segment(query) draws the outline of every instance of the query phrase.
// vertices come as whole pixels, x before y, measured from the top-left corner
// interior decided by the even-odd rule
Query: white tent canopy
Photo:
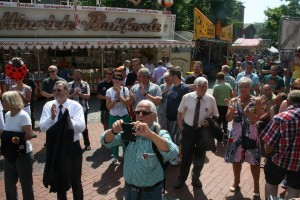
[[[271,46],[271,47],[267,49],[270,53],[275,54],[279,54],[278,48],[277,50],[275,47]]]
[[[55,48],[62,49],[68,49],[75,48],[73,49],[82,48],[89,48],[87,49],[94,48],[145,48],[149,47],[151,48],[155,47],[157,48],[162,47],[160,48],[169,47],[193,47],[193,41],[182,41],[174,40],[143,38],[139,39],[135,38],[134,39],[126,38],[109,38],[105,39],[101,38],[0,38],[0,48],[7,49],[11,48],[15,50],[18,49],[57,49]]]

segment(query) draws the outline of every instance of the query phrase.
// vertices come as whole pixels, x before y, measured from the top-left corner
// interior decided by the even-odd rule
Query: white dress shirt
[[[68,99],[61,105],[63,106],[62,111],[64,114],[65,109],[68,109],[74,131],[74,142],[79,140],[81,136],[81,134],[85,129],[86,128],[85,123],[84,114],[82,106],[77,102],[73,100]],[[57,120],[59,111],[59,103],[55,100],[53,100],[48,102],[44,105],[40,121],[40,129],[45,132],[53,125],[54,125]],[[53,121],[51,118],[51,108],[53,104],[55,104],[57,109],[57,112],[56,117]]]
[[[184,122],[190,126],[193,126],[194,117],[196,105],[198,100],[197,98],[198,96],[196,92],[196,91],[187,94],[183,96],[182,100],[178,108],[178,112],[183,113],[184,118]],[[207,118],[213,116],[218,117],[219,115],[216,102],[214,97],[210,94],[206,93],[202,98],[200,101],[201,103],[199,115],[198,127],[201,127],[201,123]]]

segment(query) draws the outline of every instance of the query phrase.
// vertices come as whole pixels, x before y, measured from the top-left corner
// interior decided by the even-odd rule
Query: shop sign
[[[215,38],[215,25],[202,13],[196,7],[194,10],[194,35],[193,39],[196,40],[200,38]]]
[[[154,11],[123,9],[110,9],[94,10],[99,8],[97,7],[83,7],[78,6],[78,14],[80,29],[77,30],[74,23],[74,13],[71,6],[51,5],[44,5],[42,9],[40,4],[23,4],[9,3],[3,4],[1,1],[0,6],[0,36],[11,37],[92,37],[153,37],[159,38],[165,35],[169,35],[163,32],[168,31],[174,32],[174,30],[164,28],[167,15],[163,14],[158,11]]]

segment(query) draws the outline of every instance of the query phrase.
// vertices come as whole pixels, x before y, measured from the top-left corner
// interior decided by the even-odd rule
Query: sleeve
[[[255,73],[254,78],[253,85],[257,85],[260,84],[259,78]]]
[[[116,146],[122,145],[122,142],[121,133],[120,133],[117,135],[115,137],[110,143],[106,143],[104,140],[105,137],[107,133],[107,131],[105,131],[102,135],[100,139],[101,144],[107,147],[108,148],[110,148]]]
[[[41,117],[39,126],[40,126],[41,131],[45,132],[54,124],[55,120],[52,120],[51,117],[51,106],[53,106],[49,103],[46,103],[43,108],[43,109]]]
[[[215,98],[212,97],[212,103],[211,101],[212,105],[212,116],[219,117],[219,112],[218,111],[216,102]]]
[[[71,121],[74,129],[74,133],[81,133],[85,130],[86,126],[85,121],[84,114],[82,106],[78,103],[77,102],[73,102],[74,104],[70,110],[69,109],[70,113]]]
[[[155,96],[162,97],[162,94],[161,89],[157,84],[156,88],[156,92]]]
[[[30,116],[26,113],[25,114],[25,110],[23,116],[22,114],[21,125],[22,127],[25,126],[31,125],[30,126],[32,125]]]
[[[184,95],[182,98],[182,99],[178,108],[178,112],[182,113],[186,110],[186,106],[185,103],[187,99],[187,95]]]
[[[97,87],[97,94],[99,94],[103,95],[102,88],[103,88],[102,84],[103,86],[102,82],[100,82]]]
[[[159,151],[163,157],[164,159],[164,161],[172,160],[176,158],[178,156],[179,152],[179,147],[174,143],[173,143],[171,138],[169,134],[166,130],[161,130],[160,129],[159,136],[163,137],[166,141],[169,149],[170,150],[166,152],[162,151]]]
[[[90,87],[88,83],[86,81],[86,94],[90,95]]]
[[[280,138],[280,128],[279,123],[280,125],[280,121],[278,117],[279,116],[275,116],[271,122],[266,126],[262,133],[262,138],[268,146],[271,146],[278,142]]]
[[[48,90],[46,80],[43,80],[42,85],[42,91],[47,92],[48,92]]]
[[[152,77],[155,78],[156,78],[156,71],[158,71],[154,69],[153,74],[152,72]]]
[[[125,87],[126,86],[130,86],[134,84],[133,74],[131,73],[129,73],[126,79]]]

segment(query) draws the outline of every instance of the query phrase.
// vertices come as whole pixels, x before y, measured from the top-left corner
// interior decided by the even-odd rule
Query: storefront
[[[48,65],[54,64],[61,68],[62,63],[68,63],[69,66],[76,66],[84,71],[84,78],[90,83],[94,92],[97,84],[101,79],[103,74],[103,69],[107,67],[116,67],[120,65],[127,59],[138,57],[145,63],[148,57],[152,57],[155,61],[159,60],[162,55],[170,54],[172,48],[191,47],[192,41],[182,41],[174,40],[174,32],[176,16],[164,11],[118,8],[78,6],[78,21],[79,29],[76,28],[74,21],[74,11],[73,6],[52,5],[44,4],[28,4],[22,3],[0,2],[0,49],[1,63],[2,67],[6,61],[12,57],[17,56],[22,57],[38,83],[46,77]],[[1,89],[5,90],[2,85]]]

